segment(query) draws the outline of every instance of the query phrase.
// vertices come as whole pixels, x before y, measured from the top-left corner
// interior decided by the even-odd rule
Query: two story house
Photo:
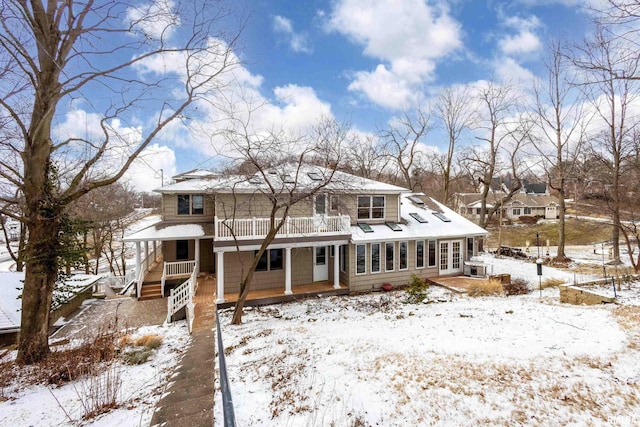
[[[504,219],[517,220],[522,216],[537,217],[547,219],[557,219],[559,215],[559,200],[554,196],[541,194],[521,193],[515,193],[510,200],[503,205],[502,214]],[[477,193],[456,193],[453,198],[453,203],[458,213],[471,220],[477,220],[480,218],[481,206],[481,194]],[[501,192],[489,193],[486,206],[489,210],[507,194]]]
[[[320,282],[346,293],[369,292],[387,283],[396,286],[408,283],[413,273],[425,278],[462,274],[464,262],[476,254],[479,240],[487,236],[485,230],[422,193],[416,194],[400,187],[317,166],[290,165],[262,173],[226,176],[194,171],[174,177],[174,182],[157,190],[162,196],[162,218],[159,222],[126,238],[136,243],[136,270],[143,273],[150,265],[145,261],[151,249],[161,248],[165,263],[192,261],[198,274],[215,276],[218,304],[226,301],[225,295],[237,293],[243,276],[272,226],[282,222],[282,226],[259,261],[251,286],[251,290],[271,290],[285,295],[295,293],[297,288]],[[138,281],[138,296],[146,279],[141,275]],[[286,206],[290,211],[284,216]]]

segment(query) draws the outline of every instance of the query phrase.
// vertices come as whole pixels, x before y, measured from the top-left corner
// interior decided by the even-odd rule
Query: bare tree
[[[558,192],[559,203],[558,246],[556,259],[561,262],[566,261],[565,246],[566,237],[565,228],[565,199],[567,195],[568,180],[572,177],[575,167],[575,163],[581,151],[584,130],[587,123],[584,110],[584,104],[579,92],[571,79],[569,64],[558,43],[552,42],[549,51],[549,56],[545,63],[547,74],[547,83],[543,86],[534,81],[535,104],[531,109],[535,130],[532,134],[532,142],[537,155],[541,156],[550,187]]]
[[[451,195],[452,168],[454,163],[454,156],[463,132],[471,127],[475,113],[471,99],[471,95],[468,86],[462,86],[460,87],[449,87],[443,90],[438,97],[437,103],[435,109],[435,113],[442,123],[446,132],[448,141],[447,152],[436,159],[442,176],[442,202],[447,203]]]
[[[282,132],[249,132],[249,127],[243,124],[237,130],[228,132],[231,148],[240,155],[239,161],[247,175],[230,178],[228,185],[232,191],[232,202],[222,208],[229,230],[234,238],[237,252],[240,253],[241,247],[234,230],[234,223],[239,211],[253,205],[259,205],[262,212],[268,211],[269,225],[265,235],[249,266],[242,265],[240,291],[232,319],[232,324],[240,324],[242,320],[243,308],[252,284],[254,274],[260,260],[275,239],[294,209],[300,204],[311,203],[316,195],[329,191],[342,161],[342,147],[348,136],[348,128],[332,120],[322,120],[320,124],[311,132],[311,136],[292,136]],[[306,174],[309,163],[323,163],[330,166],[313,170],[320,171],[312,180]],[[250,195],[252,202],[248,204],[245,199],[239,200],[238,195],[246,192],[247,187],[251,188]]]
[[[521,147],[524,132],[523,123],[516,124],[516,90],[511,86],[489,82],[478,88],[477,99],[479,104],[475,130],[477,134],[476,138],[485,144],[468,149],[464,157],[467,168],[472,175],[476,176],[480,185],[481,203],[479,225],[485,227],[492,214],[506,202],[521,188],[521,182],[517,179],[504,198],[493,206],[489,212],[487,208],[493,180],[501,171],[502,167],[501,157],[504,150],[510,151],[509,155],[511,166],[516,167],[517,150]],[[518,143],[509,149],[506,142],[512,139]],[[514,177],[519,176],[514,168]]]
[[[621,222],[621,197],[623,190],[621,186],[622,168],[625,158],[631,154],[634,148],[633,138],[639,123],[638,118],[632,114],[632,107],[638,98],[638,89],[636,80],[618,77],[635,75],[640,62],[636,53],[632,58],[628,52],[630,48],[623,38],[609,37],[602,27],[598,27],[593,39],[573,48],[570,57],[582,74],[582,86],[585,95],[594,113],[594,123],[591,139],[593,151],[599,153],[605,167],[609,169],[610,181],[606,183],[606,196],[607,206],[612,218],[613,225],[612,240],[614,261],[619,262],[620,256],[619,246]]]
[[[420,145],[424,144],[426,136],[431,129],[431,113],[418,108],[413,113],[405,112],[401,117],[394,120],[390,123],[389,127],[381,132],[381,138],[385,141],[387,154],[393,161],[393,163],[404,185],[412,191],[418,191],[421,186],[421,181],[419,172],[423,155]]]
[[[377,136],[370,134],[359,134],[354,136],[345,148],[345,160],[343,164],[346,171],[355,175],[370,179],[379,180],[387,171],[390,159],[385,150],[384,144]]]
[[[17,361],[21,363],[37,362],[48,354],[49,314],[61,251],[59,232],[67,214],[68,205],[94,189],[111,184],[120,179],[134,160],[167,125],[178,119],[188,122],[197,112],[188,107],[208,93],[216,93],[225,82],[222,75],[237,61],[231,50],[236,38],[224,40],[222,30],[216,34],[215,26],[227,13],[204,0],[184,3],[160,2],[137,4],[126,1],[95,2],[91,0],[33,1],[6,0],[2,2],[2,19],[0,25],[0,119],[4,125],[0,131],[3,155],[0,159],[0,179],[22,195],[19,201],[9,193],[0,195],[1,202],[19,204],[22,222],[28,231],[21,325]],[[97,118],[98,125],[83,134],[54,132],[55,124],[78,105],[86,106]],[[146,113],[149,119],[141,127],[138,115]]]

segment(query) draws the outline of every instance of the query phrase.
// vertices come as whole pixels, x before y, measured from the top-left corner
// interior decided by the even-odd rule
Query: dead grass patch
[[[503,288],[502,283],[498,280],[485,280],[483,281],[478,281],[470,284],[467,288],[467,293],[469,296],[476,297],[482,296],[503,295]]]
[[[501,232],[501,244],[514,247],[519,247],[524,248],[528,240],[532,251],[536,250],[536,233],[539,233],[541,246],[546,247],[546,240],[549,239],[551,245],[556,245],[558,241],[558,226],[557,222],[547,221],[532,225],[519,224],[512,226],[503,226]],[[611,238],[611,225],[601,223],[593,221],[578,220],[571,218],[566,220],[565,224],[566,242],[567,245],[590,245],[597,242],[605,241]],[[490,234],[487,243],[489,247],[496,247],[498,238],[497,227],[491,227],[489,231],[497,231]]]
[[[545,289],[558,286],[566,283],[566,281],[562,279],[556,278],[547,278],[542,281],[540,285],[542,289]]]
[[[155,349],[159,348],[162,343],[162,336],[155,334],[149,334],[140,337],[135,340],[134,345],[140,347],[144,347],[150,349]]]

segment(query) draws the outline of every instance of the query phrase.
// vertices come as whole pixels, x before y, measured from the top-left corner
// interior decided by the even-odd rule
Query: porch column
[[[136,247],[136,278],[140,277],[141,269],[141,246],[140,241],[136,241],[135,243]]]
[[[157,241],[155,240],[153,240],[153,250],[154,262],[158,261],[157,260]]]
[[[334,273],[334,283],[333,288],[336,289],[340,289],[339,276],[339,270],[340,258],[339,253],[340,245],[335,244],[337,245],[334,245],[334,257],[333,261]]]
[[[217,255],[216,276],[217,290],[217,295],[216,304],[225,303],[224,292],[224,252],[218,252]]]
[[[145,240],[144,243],[144,250],[145,256],[144,261],[145,267],[145,271],[148,271],[149,269],[149,242]]]
[[[290,296],[293,292],[291,287],[292,285],[291,262],[291,248],[286,246],[285,251],[285,294]]]
[[[200,270],[199,271],[200,261],[200,241],[199,239],[195,239],[195,268],[196,276],[199,276]]]

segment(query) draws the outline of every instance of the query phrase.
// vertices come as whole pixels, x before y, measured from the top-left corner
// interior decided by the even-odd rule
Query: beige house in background
[[[344,293],[369,292],[387,283],[395,286],[406,284],[414,273],[424,278],[462,274],[465,261],[476,255],[479,240],[487,236],[485,230],[423,194],[413,194],[403,188],[320,167],[306,165],[301,168],[292,166],[271,171],[263,177],[259,175],[220,176],[206,171],[194,171],[174,177],[174,182],[157,190],[162,196],[162,214],[159,222],[128,236],[125,240],[136,242],[138,281],[138,296],[147,284],[144,272],[150,265],[144,261],[151,251],[161,247],[165,264],[181,261],[193,261],[198,275],[215,275],[218,303],[225,303],[225,295],[239,292],[240,282],[270,228],[271,197],[275,194],[304,194],[312,188],[322,188],[294,205],[282,228],[260,260],[251,286],[252,290],[268,289],[281,291],[284,296],[295,293],[296,287],[323,282],[327,287]]]
[[[546,219],[557,219],[559,216],[559,206],[558,199],[553,195],[517,193],[512,196],[512,199],[503,206],[502,213],[504,219],[516,220],[522,216],[540,217]],[[481,207],[481,193],[458,193],[454,195],[454,207],[457,212],[467,218],[473,220],[479,219]],[[487,204],[487,209],[493,208],[495,202],[501,200],[506,194],[502,192],[489,193]]]

